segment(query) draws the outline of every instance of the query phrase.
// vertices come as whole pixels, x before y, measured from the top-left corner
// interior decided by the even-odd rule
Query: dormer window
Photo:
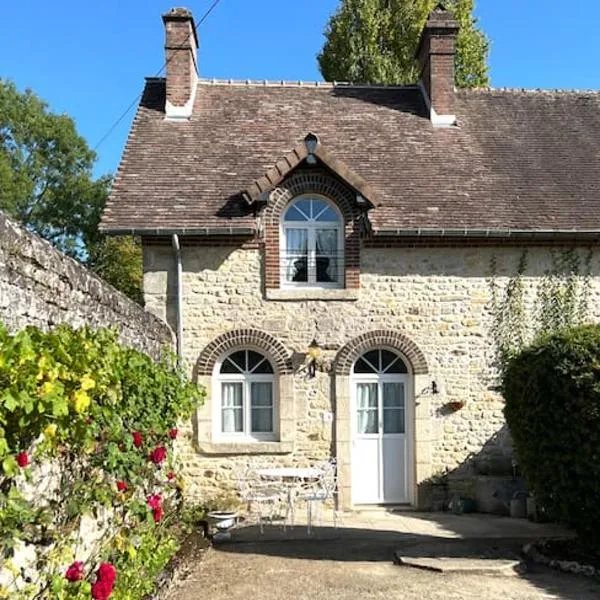
[[[303,196],[292,201],[283,214],[281,242],[281,287],[308,287],[339,288],[344,286],[344,254],[343,219],[335,204],[321,197]]]

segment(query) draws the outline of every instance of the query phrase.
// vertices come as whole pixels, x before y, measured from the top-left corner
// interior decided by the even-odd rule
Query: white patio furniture
[[[318,523],[322,523],[322,508],[325,503],[332,502],[333,520],[333,525],[337,528],[337,508],[336,503],[340,501],[336,496],[338,492],[337,463],[336,459],[330,459],[332,460],[321,463],[315,467],[320,473],[319,479],[305,483],[295,496],[297,500],[305,501],[307,505],[307,529],[309,536],[312,532],[313,523],[315,516]]]
[[[250,518],[255,517],[262,535],[264,532],[264,520],[266,516],[272,522],[281,502],[286,500],[285,493],[278,481],[274,480],[269,481],[265,481],[258,476],[257,471],[248,465],[239,465],[234,470],[234,475],[241,500],[246,504],[247,513]]]

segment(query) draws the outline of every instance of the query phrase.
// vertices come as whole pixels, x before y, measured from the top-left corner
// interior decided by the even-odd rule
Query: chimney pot
[[[421,81],[429,107],[431,120],[434,125],[441,126],[449,126],[455,124],[456,120],[454,113],[454,90],[455,82],[454,67],[456,39],[459,28],[451,13],[445,9],[443,4],[439,3],[430,14],[423,30],[416,54],[421,70]]]
[[[198,79],[197,59],[198,41],[195,25],[191,11],[185,8],[173,8],[166,13],[162,15],[165,31],[166,77],[166,95],[165,114],[167,119],[188,119],[192,114]]]

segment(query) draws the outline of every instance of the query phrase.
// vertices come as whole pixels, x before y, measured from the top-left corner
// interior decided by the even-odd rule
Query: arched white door
[[[400,355],[387,349],[375,349],[367,352],[357,360],[353,368],[351,413],[352,431],[352,504],[392,504],[409,502],[409,398],[409,375],[407,367]]]

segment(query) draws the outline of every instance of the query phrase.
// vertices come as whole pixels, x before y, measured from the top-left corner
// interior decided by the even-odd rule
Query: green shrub
[[[13,335],[0,325],[0,556],[7,560],[1,566],[14,573],[14,582],[0,588],[0,598],[52,598],[56,600],[88,598],[99,562],[109,562],[117,571],[117,582],[110,600],[137,600],[152,590],[153,577],[177,548],[172,526],[179,521],[183,483],[177,468],[173,447],[179,420],[188,418],[203,398],[203,390],[188,381],[169,354],[156,363],[142,353],[118,344],[116,331],[79,329],[61,326],[47,333],[31,326]],[[92,555],[84,555],[76,534],[83,515],[109,514],[110,527]],[[28,544],[38,547],[37,570],[41,578],[16,591],[25,579],[12,562],[16,544]],[[23,493],[29,480],[34,484],[48,461],[60,468],[57,498]],[[68,581],[66,567],[71,563],[82,571],[83,580]],[[143,581],[132,583],[144,563]]]
[[[572,527],[588,542],[597,543],[599,538],[600,508],[600,326],[588,325],[567,329],[542,338],[510,360],[503,378],[503,393],[506,401],[505,414],[514,442],[520,464],[538,501],[556,518]]]

